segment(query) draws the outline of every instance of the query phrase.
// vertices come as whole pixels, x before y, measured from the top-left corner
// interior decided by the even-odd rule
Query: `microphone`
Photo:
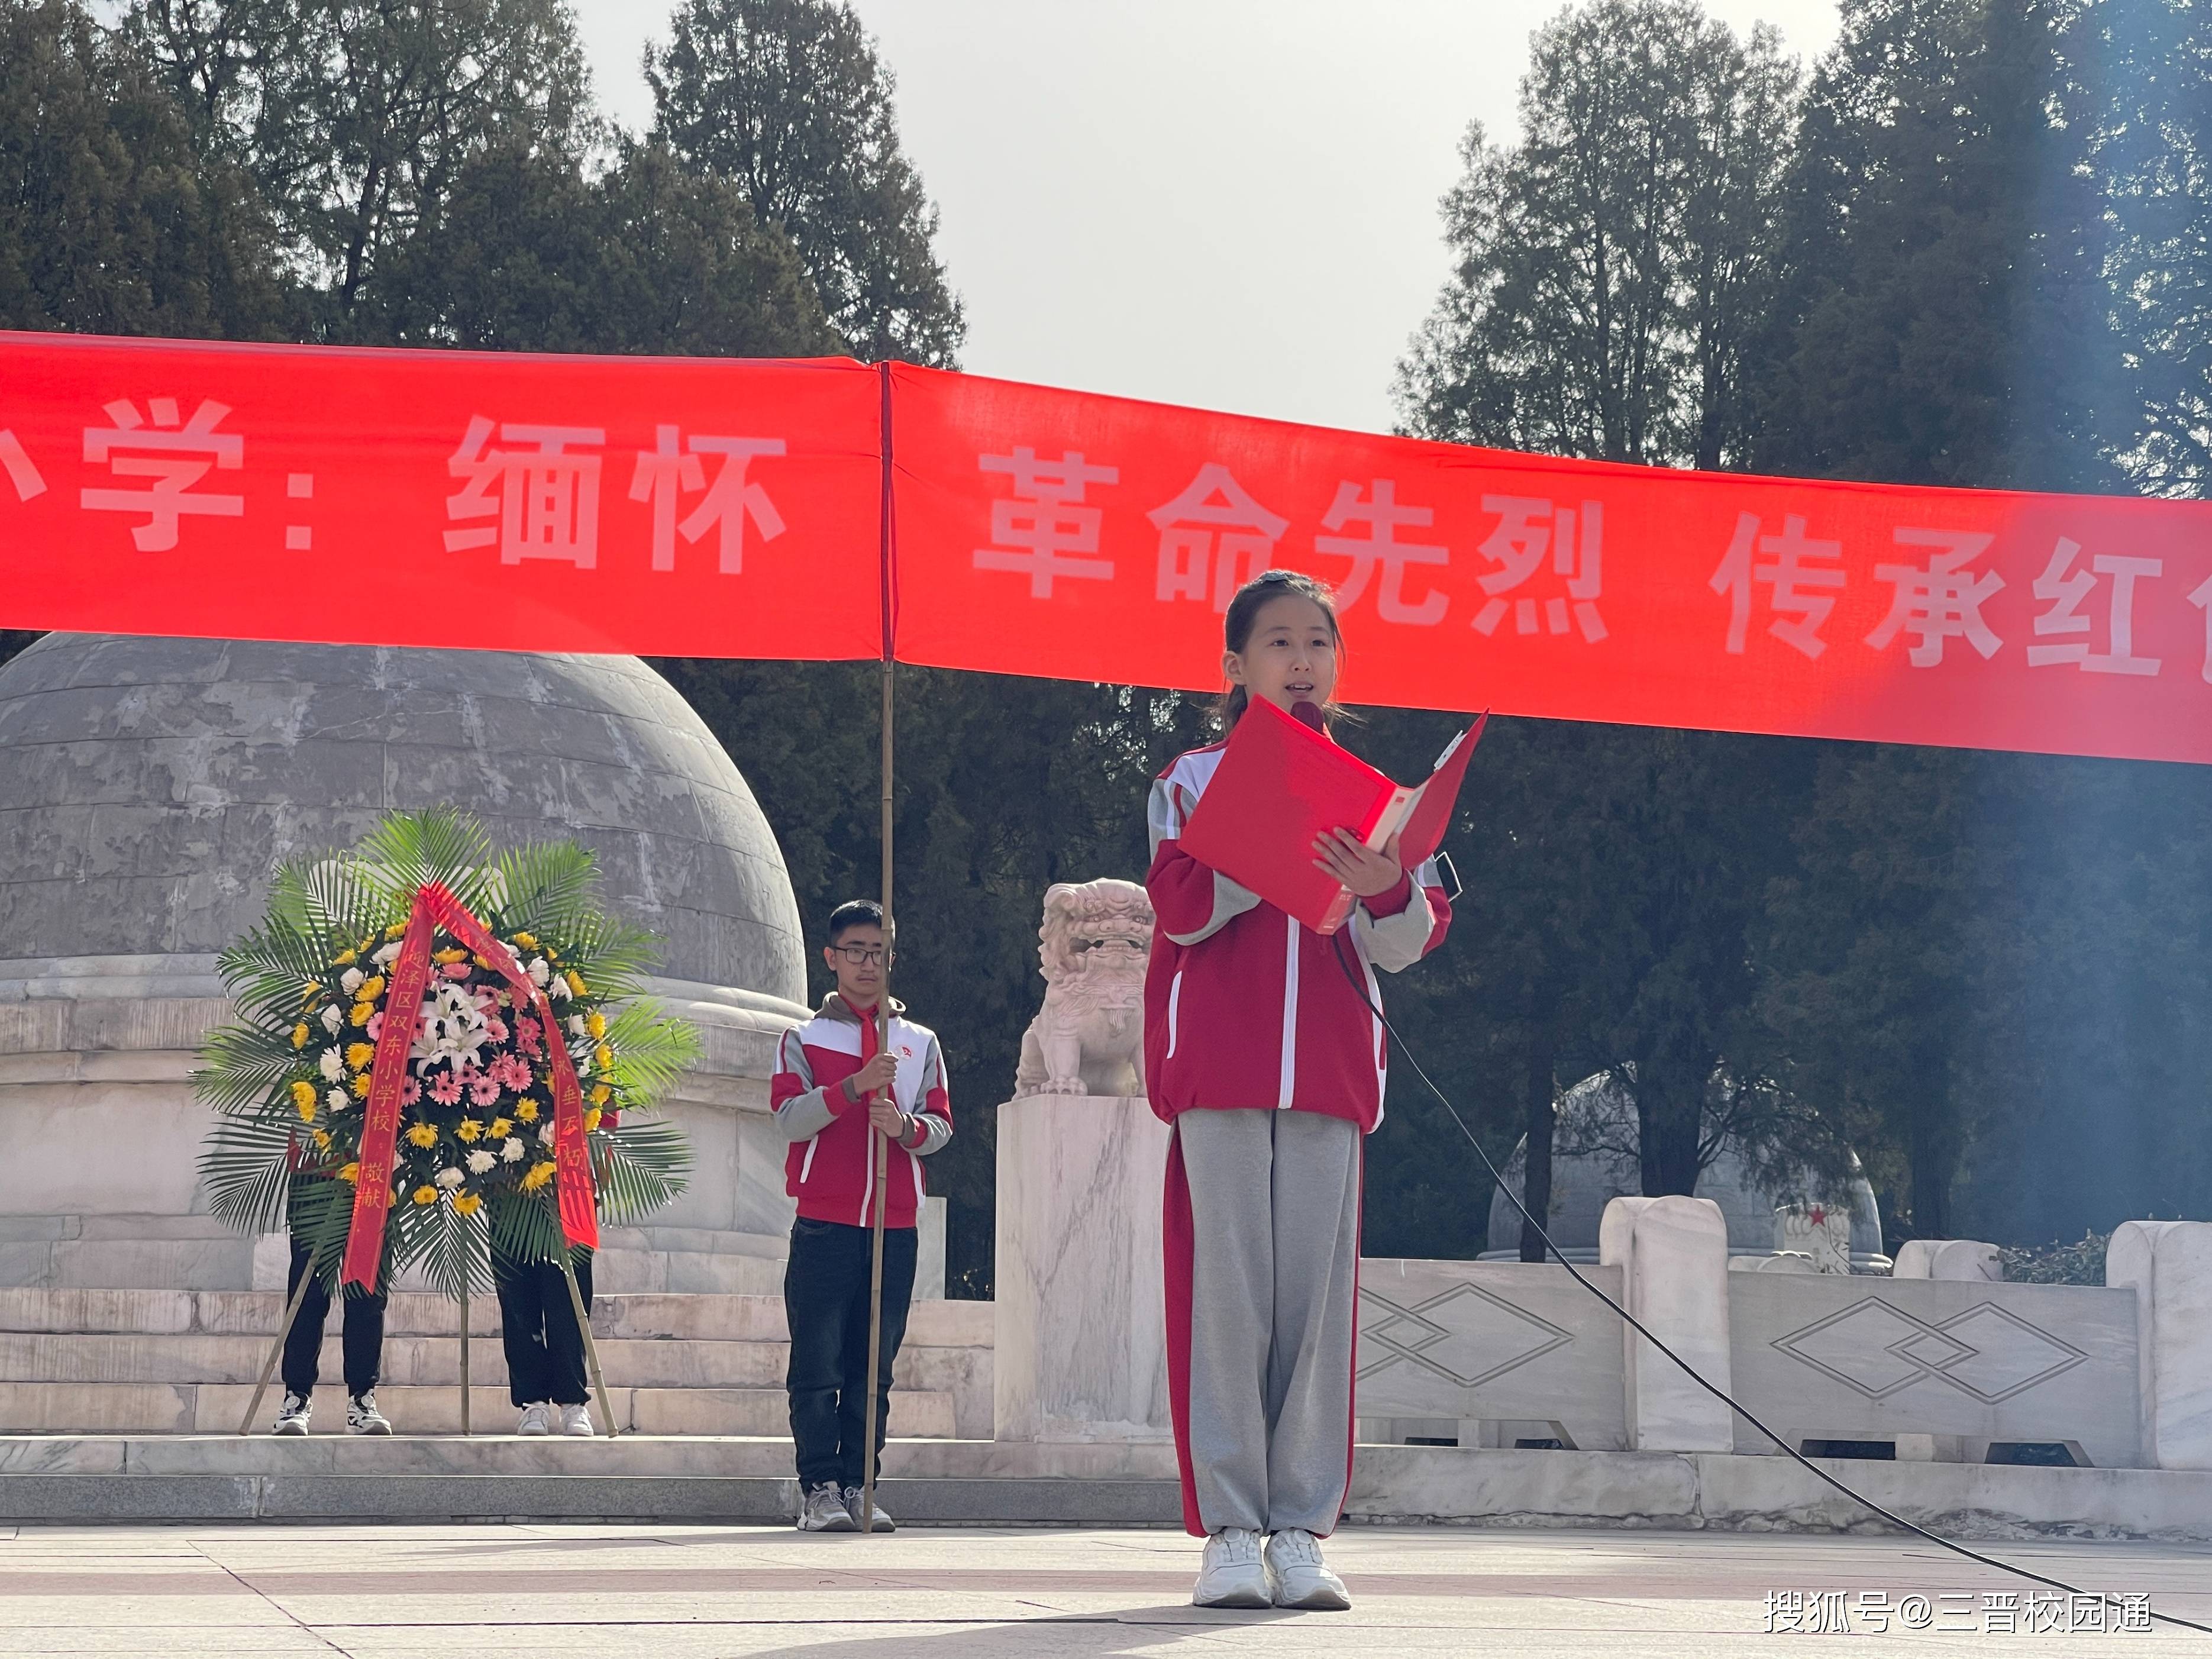
[[[1317,732],[1325,732],[1325,722],[1322,709],[1310,700],[1302,700],[1295,703],[1290,711],[1293,717]]]

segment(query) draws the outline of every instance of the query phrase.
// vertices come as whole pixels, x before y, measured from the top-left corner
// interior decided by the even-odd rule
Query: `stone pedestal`
[[[2137,1301],[2143,1462],[2151,1468],[2178,1470],[2212,1470],[2212,1223],[2129,1221],[2115,1228],[2106,1250],[2107,1285],[2134,1289]]]
[[[1721,1210],[1711,1200],[1683,1196],[1613,1198],[1606,1207],[1600,1227],[1600,1262],[1623,1269],[1625,1306],[1678,1356],[1725,1393],[1731,1386],[1727,1229]],[[1734,1448],[1734,1419],[1728,1407],[1701,1389],[1634,1330],[1624,1325],[1626,1419],[1630,1445],[1638,1450],[1727,1451]]]
[[[1054,1094],[1024,1096],[1000,1107],[998,1117],[994,1384],[996,1437],[1000,1440],[1059,1442],[1164,1441],[1171,1437],[1164,1361],[1161,1252],[1162,1185],[1169,1131],[1141,1098]]]

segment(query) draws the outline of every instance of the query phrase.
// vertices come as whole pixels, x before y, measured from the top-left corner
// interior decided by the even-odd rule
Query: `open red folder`
[[[1325,831],[1344,827],[1378,850],[1396,833],[1401,862],[1410,872],[1436,852],[1446,831],[1468,765],[1487,719],[1486,713],[1445,749],[1427,780],[1415,787],[1403,787],[1264,698],[1255,697],[1232,732],[1224,753],[1179,840],[1182,849],[1322,934],[1334,933],[1350,913],[1353,895],[1314,864],[1313,842]]]

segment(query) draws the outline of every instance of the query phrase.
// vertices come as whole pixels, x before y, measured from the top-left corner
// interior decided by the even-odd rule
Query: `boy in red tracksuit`
[[[856,899],[833,912],[823,957],[837,984],[815,1017],[783,1036],[770,1093],[775,1121],[787,1140],[787,1191],[798,1200],[784,1284],[790,1348],[787,1382],[801,1496],[798,1528],[810,1531],[854,1531],[870,1457],[878,1459],[887,1423],[893,1362],[905,1330],[915,1267],[918,1212],[927,1189],[921,1160],[947,1145],[952,1128],[942,1054],[934,1033],[904,1018],[902,1005],[891,1000],[889,1048],[880,1048],[878,1014],[890,963],[880,906]],[[885,1225],[876,1423],[865,1424],[872,1223],[880,1206]],[[876,1135],[889,1137],[888,1177],[879,1193],[873,1176]],[[891,1520],[879,1505],[872,1511],[872,1531],[891,1531]]]
[[[1381,1121],[1387,1049],[1376,971],[1408,968],[1443,940],[1451,912],[1435,867],[1401,868],[1395,842],[1375,850],[1342,830],[1319,838],[1314,860],[1359,898],[1340,932],[1325,938],[1182,850],[1180,838],[1226,746],[1218,744],[1181,756],[1154,784],[1148,820],[1154,856],[1146,882],[1158,916],[1146,988],[1146,1071],[1154,1110],[1173,1126],[1165,1182],[1164,1259],[1170,1389],[1188,1531],[1208,1540],[1194,1601],[1202,1606],[1344,1609],[1349,1593],[1322,1560],[1317,1540],[1334,1529],[1349,1483],[1363,1138]],[[1224,723],[1232,727],[1254,696],[1330,712],[1341,646],[1332,595],[1310,577],[1271,569],[1236,594],[1226,614]]]

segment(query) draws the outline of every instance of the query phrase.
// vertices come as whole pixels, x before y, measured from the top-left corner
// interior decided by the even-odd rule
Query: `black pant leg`
[[[386,1306],[386,1291],[381,1288],[374,1293],[363,1294],[357,1288],[342,1294],[343,1340],[342,1348],[344,1380],[349,1395],[356,1397],[373,1389],[379,1382]]]
[[[545,1372],[544,1326],[538,1264],[518,1262],[495,1255],[492,1264],[495,1291],[501,1310],[502,1349],[509,1375],[511,1402],[520,1409],[550,1398]]]
[[[288,1392],[307,1399],[319,1381],[320,1348],[330,1304],[328,1291],[319,1276],[308,1287],[284,1341],[281,1367],[283,1383]],[[296,1294],[309,1262],[309,1248],[296,1234],[290,1237],[290,1261],[287,1282],[287,1307],[292,1295]]]
[[[870,1437],[866,1436],[869,1285],[872,1247],[871,1230],[854,1228],[860,1243],[856,1291],[848,1320],[840,1415],[840,1482],[848,1486],[862,1485],[871,1453]],[[917,1253],[918,1229],[904,1228],[885,1230],[876,1417],[872,1441],[876,1469],[880,1473],[880,1453],[887,1431],[893,1364],[907,1324]]]
[[[853,1293],[855,1235],[861,1240],[860,1290],[866,1297],[866,1233],[854,1227],[800,1218],[793,1222],[784,1286],[789,1345],[787,1384],[798,1475],[803,1490],[841,1480],[840,1391],[842,1384],[848,1316]]]
[[[546,1377],[550,1393],[544,1396],[560,1405],[583,1405],[589,1400],[588,1374],[583,1343],[564,1273],[556,1263],[539,1263]],[[588,1317],[592,1295],[590,1254],[581,1252],[574,1263],[578,1291]]]

